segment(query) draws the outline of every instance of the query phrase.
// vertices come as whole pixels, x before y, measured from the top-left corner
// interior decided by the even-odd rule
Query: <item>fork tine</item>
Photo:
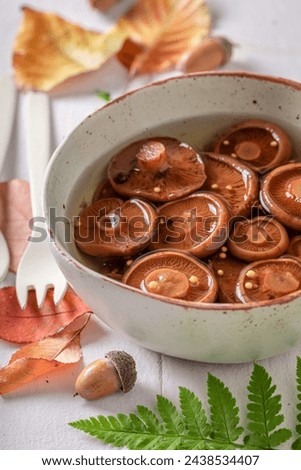
[[[55,286],[54,295],[54,303],[57,305],[61,301],[65,294],[67,290],[68,286],[67,282],[64,278],[64,282],[58,282],[56,288]]]
[[[28,288],[23,282],[19,282],[17,276],[16,281],[16,293],[19,304],[22,309],[25,309],[27,305],[28,299]]]
[[[48,289],[49,286],[45,285],[39,285],[41,286],[36,286],[35,292],[36,290],[36,296],[38,307],[41,308],[44,302]]]

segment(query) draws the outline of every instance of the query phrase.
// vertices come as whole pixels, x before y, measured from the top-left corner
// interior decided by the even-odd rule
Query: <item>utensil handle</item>
[[[34,217],[42,216],[42,203],[41,201],[43,184],[50,153],[50,104],[48,96],[44,93],[32,92],[28,92],[25,96],[25,124],[26,148],[30,185],[32,212]]]
[[[15,84],[13,78],[9,76],[5,76],[0,78],[0,175],[2,170],[4,162],[7,152],[10,140],[14,119],[16,100],[16,96],[17,96]]]

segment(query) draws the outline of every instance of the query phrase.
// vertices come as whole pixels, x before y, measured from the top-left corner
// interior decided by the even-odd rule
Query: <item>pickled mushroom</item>
[[[247,216],[250,212],[252,207],[258,199],[259,187],[258,177],[255,172],[242,162],[238,161],[231,157],[209,153],[203,153],[202,157],[204,161],[207,178],[202,189],[208,191],[212,191],[218,195],[223,197],[227,202],[232,216]]]
[[[301,263],[296,259],[285,257],[282,258],[257,261],[246,266],[241,272],[239,276],[236,288],[236,296],[239,301],[245,303],[276,299],[288,294],[295,292],[301,288]],[[250,272],[252,275],[250,279]]]
[[[228,237],[230,213],[224,201],[213,193],[200,192],[192,194],[187,197],[180,200],[168,203],[160,207],[158,215],[159,219],[158,234],[158,239],[152,241],[150,245],[150,249],[165,249],[172,248],[190,253],[201,258],[207,257],[216,251],[224,244]]]
[[[301,259],[301,235],[297,235],[291,239],[287,252],[289,254],[296,257]]]
[[[235,295],[236,284],[239,275],[241,271],[246,264],[238,259],[237,259],[229,254],[228,251],[225,251],[226,247],[224,247],[225,249],[217,253],[211,258],[209,263],[213,270],[216,276],[219,287],[218,298],[219,302],[224,303],[237,303],[239,302]]]
[[[284,131],[278,126],[272,123],[259,120],[249,120],[239,123],[227,129],[213,144],[213,151],[218,154],[229,155],[235,158],[242,160],[247,163],[256,171],[261,173],[274,168],[285,162],[290,158],[292,150],[290,139]]]
[[[281,166],[272,171],[263,178],[260,194],[261,205],[278,220],[283,224],[289,227],[297,230],[301,230],[301,163],[292,163]]]
[[[200,188],[203,184],[206,178],[202,159],[192,147],[175,139],[166,137],[158,137],[154,138],[142,140],[131,144],[114,156],[110,162],[108,169],[108,177],[113,188],[119,195],[129,197],[141,197],[147,200],[157,202],[165,202],[177,199],[183,196],[187,195]]]
[[[143,250],[149,243],[156,230],[157,224],[157,212],[155,208],[145,201],[134,198],[130,199],[125,202],[117,198],[110,198],[97,201],[86,208],[80,215],[79,222],[75,227],[75,241],[80,250],[90,255],[103,257],[112,256],[128,257]]]
[[[214,302],[217,295],[218,287],[215,277],[210,269],[204,264],[191,256],[175,250],[159,250],[143,256],[137,259],[131,266],[125,274],[123,278],[124,283],[148,293],[166,297],[172,299],[183,300],[193,302]]]
[[[227,243],[227,247],[232,255],[238,258],[249,262],[264,259],[274,258],[280,256],[287,250],[289,243],[289,238],[286,229],[279,222],[268,216],[262,216],[247,220],[237,221],[234,226]]]

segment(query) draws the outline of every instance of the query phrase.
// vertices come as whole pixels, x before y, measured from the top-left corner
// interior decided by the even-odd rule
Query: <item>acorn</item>
[[[194,48],[182,64],[180,68],[183,73],[193,73],[214,70],[226,64],[231,58],[233,48],[233,44],[227,39],[223,37],[209,37],[209,38],[201,42],[201,44]]]
[[[104,358],[98,359],[87,366],[82,370],[77,379],[75,385],[75,391],[83,398],[90,400],[98,399],[99,398],[110,395],[120,390],[126,393],[130,391],[135,384],[137,376],[135,361],[131,355],[123,351],[111,351],[106,353]]]

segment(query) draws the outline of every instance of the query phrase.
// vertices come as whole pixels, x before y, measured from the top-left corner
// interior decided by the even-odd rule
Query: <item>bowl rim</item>
[[[49,225],[48,215],[47,190],[52,170],[53,164],[59,156],[65,144],[91,116],[97,114],[103,110],[124,100],[129,96],[140,92],[145,89],[163,85],[170,82],[185,80],[190,78],[221,77],[246,78],[266,82],[270,82],[285,85],[300,92],[301,88],[301,83],[290,79],[257,73],[242,71],[209,71],[205,72],[194,73],[171,77],[159,80],[130,91],[112,100],[111,101],[87,116],[63,139],[52,155],[48,164],[43,186],[42,197],[42,210],[51,244],[56,250],[65,260],[79,269],[105,282],[116,286],[127,291],[131,291],[138,295],[157,300],[166,304],[180,306],[186,309],[192,309],[196,311],[204,311],[208,310],[219,311],[226,313],[230,311],[248,311],[263,307],[275,307],[288,304],[298,298],[301,298],[301,290],[286,295],[277,299],[245,303],[196,303],[178,299],[169,299],[157,294],[150,294],[138,289],[106,276],[88,267],[73,257],[55,237]]]

